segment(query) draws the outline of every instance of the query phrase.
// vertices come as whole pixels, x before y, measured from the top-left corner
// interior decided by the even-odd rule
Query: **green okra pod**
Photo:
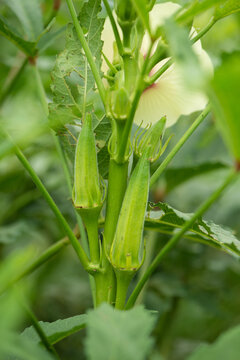
[[[139,269],[143,261],[144,251],[143,232],[145,215],[148,198],[150,174],[150,167],[148,159],[148,149],[147,149],[136,166],[131,176],[125,195],[121,209],[113,242],[112,245],[110,255],[110,260],[113,266],[116,270],[128,272],[134,272]]]

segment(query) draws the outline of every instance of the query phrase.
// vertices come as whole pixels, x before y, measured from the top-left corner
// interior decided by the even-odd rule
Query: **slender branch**
[[[59,223],[62,227],[68,237],[80,260],[85,270],[89,271],[89,260],[77,238],[76,237],[59,209],[42,182],[28,161],[20,149],[15,144],[14,149],[15,153],[18,158],[31,177],[35,184],[42,194],[55,215]]]
[[[173,63],[173,59],[171,57],[156,73],[152,75],[147,85],[148,86],[152,85]],[[208,24],[191,40],[192,45],[193,44],[196,42],[206,34],[213,26],[216,22],[216,19],[215,21],[213,17]]]
[[[76,31],[77,35],[80,41],[83,48],[89,64],[96,82],[97,87],[99,91],[100,96],[105,107],[105,89],[94,59],[84,35],[83,31],[78,20],[76,11],[73,4],[72,0],[66,0]]]
[[[219,197],[222,193],[237,177],[238,174],[234,169],[227,177],[224,182],[205,202],[199,207],[195,213],[189,220],[185,222],[185,224],[181,230],[175,234],[161,250],[155,258],[143,276],[138,283],[131,295],[127,303],[126,308],[127,309],[131,308],[134,305],[137,298],[140,293],[146,282],[154,271],[158,267],[162,260],[177,243],[195,222],[199,217],[203,215],[206,211]]]
[[[111,21],[112,28],[115,38],[119,54],[122,55],[123,53],[123,48],[119,33],[116,23],[115,19],[114,19],[112,11],[110,6],[108,2],[108,0],[103,0],[103,2],[105,6],[107,13],[109,17],[110,23]]]
[[[213,16],[207,25],[197,33],[197,35],[192,39],[192,43],[195,43],[196,42],[206,34],[213,26],[216,22],[216,21]]]
[[[196,129],[202,122],[206,117],[210,111],[210,105],[207,105],[207,106],[197,118],[185,133],[171,151],[157,169],[153,174],[151,177],[150,182],[150,186],[152,186],[158,179],[167,166],[173,158]]]
[[[50,342],[42,327],[39,322],[32,310],[31,310],[25,302],[22,302],[22,305],[29,318],[31,319],[32,324],[43,344],[47,350],[47,351],[53,355],[54,355],[55,359],[59,359],[60,360],[60,358],[57,353],[55,349],[51,343]]]

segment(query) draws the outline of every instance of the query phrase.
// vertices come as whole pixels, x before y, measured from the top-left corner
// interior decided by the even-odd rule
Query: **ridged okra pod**
[[[78,212],[81,216],[87,229],[89,244],[91,259],[92,263],[99,264],[100,255],[98,235],[98,219],[103,203],[102,191],[98,169],[95,139],[92,127],[92,116],[87,113],[77,143],[75,157],[74,179],[73,196],[73,203]]]
[[[150,174],[150,167],[148,159],[148,152],[146,151],[141,158],[135,168],[131,176],[124,198],[119,217],[110,255],[111,262],[114,268],[121,271],[134,272],[138,270],[142,263],[143,259],[144,250],[143,235],[144,221],[148,198]]]

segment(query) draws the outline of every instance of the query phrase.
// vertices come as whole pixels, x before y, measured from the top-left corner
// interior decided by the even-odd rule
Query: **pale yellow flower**
[[[207,102],[207,98],[201,91],[191,90],[185,85],[182,75],[176,65],[172,65],[154,84],[145,89],[140,99],[138,107],[135,115],[134,122],[138,125],[142,123],[143,128],[150,123],[152,124],[158,121],[165,114],[167,118],[167,127],[172,126],[178,119],[182,115],[187,115],[203,109]],[[171,2],[155,5],[149,15],[151,27],[153,30],[164,23],[164,21],[175,13],[180,7],[179,5]],[[113,58],[113,49],[114,37],[109,19],[107,17],[102,34],[103,46],[103,52],[111,62]],[[210,73],[212,72],[212,65],[209,57],[202,47],[200,40],[192,46],[199,59],[199,61],[203,68]],[[149,38],[147,34],[144,37],[141,50],[142,54],[145,55],[149,45]],[[168,59],[165,59],[158,64],[153,68],[151,75],[164,65]],[[106,72],[108,68],[104,61],[102,70]],[[192,33],[195,31],[192,28]]]

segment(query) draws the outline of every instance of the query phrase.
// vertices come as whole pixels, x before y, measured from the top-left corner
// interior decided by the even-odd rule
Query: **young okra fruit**
[[[78,140],[76,148],[75,157],[74,180],[73,194],[72,197],[74,206],[82,218],[87,230],[91,260],[95,265],[99,265],[100,257],[100,249],[98,235],[98,219],[103,203],[103,193],[99,175],[96,150],[95,139],[92,127],[92,115],[87,114],[84,121]]]

